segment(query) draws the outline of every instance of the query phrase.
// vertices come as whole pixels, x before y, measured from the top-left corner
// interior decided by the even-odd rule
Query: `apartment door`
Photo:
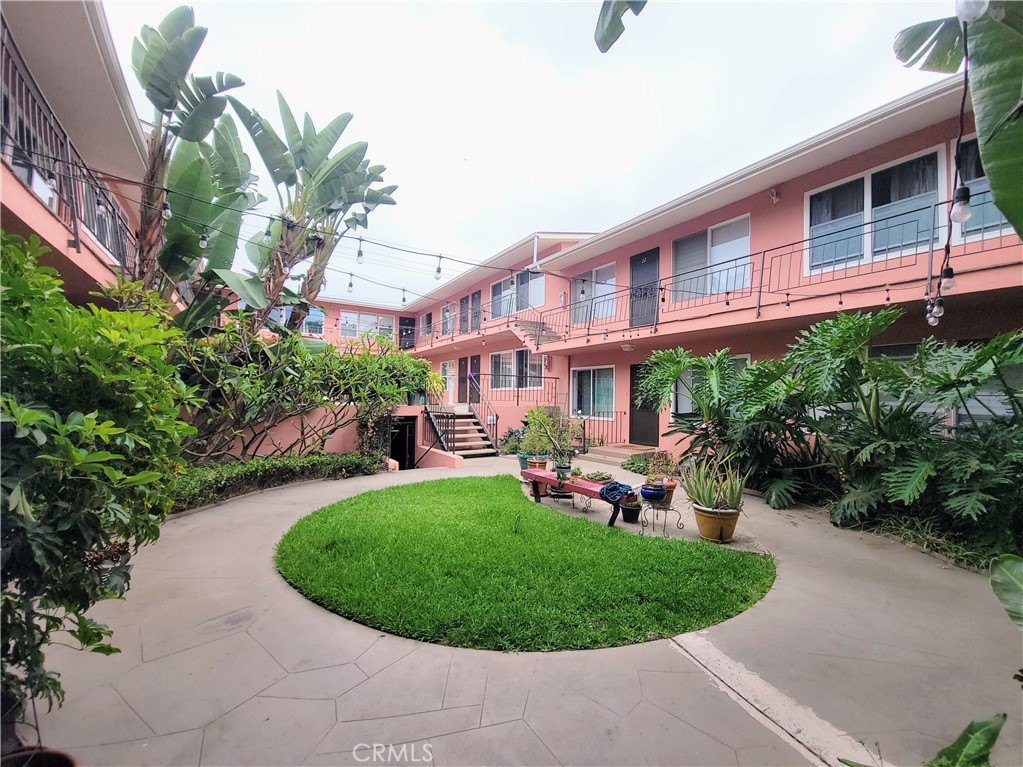
[[[460,299],[459,304],[459,333],[465,333],[469,331],[470,318],[469,305],[469,297],[465,296]]]
[[[633,256],[630,260],[630,326],[650,325],[655,322],[657,307],[657,293],[659,274],[658,262],[659,258],[659,249],[655,249]]]
[[[481,355],[472,355],[469,359],[469,374],[474,377],[476,384],[469,388],[469,402],[474,404],[480,402],[480,390],[481,382],[479,377],[480,373]]]
[[[392,419],[389,456],[398,462],[400,471],[415,468],[415,456],[416,428],[417,416],[402,416]]]
[[[458,395],[457,402],[464,403],[468,401],[468,383],[469,361],[469,357],[462,357],[458,359],[458,388],[457,386]]]
[[[650,446],[657,446],[659,433],[659,414],[654,405],[643,401],[640,408],[636,405],[640,377],[641,365],[631,365],[630,370],[630,407],[629,440],[631,444]]]
[[[415,344],[415,333],[416,321],[414,317],[399,317],[399,348],[406,349],[414,348]]]
[[[481,304],[481,291],[477,290],[471,294],[471,312],[470,327],[471,331],[479,331],[481,324],[481,313],[482,309]]]

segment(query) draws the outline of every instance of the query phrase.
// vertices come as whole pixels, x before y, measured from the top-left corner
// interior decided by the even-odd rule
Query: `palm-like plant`
[[[191,7],[182,6],[169,13],[156,28],[143,26],[133,44],[131,60],[134,72],[154,108],[153,126],[149,136],[147,168],[141,190],[140,229],[133,278],[141,281],[146,289],[154,289],[160,281],[159,260],[164,232],[163,210],[168,201],[165,196],[172,153],[177,142],[199,142],[208,137],[228,104],[222,93],[244,85],[243,81],[234,75],[220,72],[211,77],[189,75],[191,66],[206,37],[207,28],[196,26]],[[192,224],[199,228],[210,221],[207,210],[207,220]]]
[[[324,283],[324,271],[331,255],[342,237],[354,228],[367,226],[369,213],[381,204],[394,204],[393,193],[397,186],[373,186],[383,180],[384,165],[371,165],[366,158],[368,145],[361,141],[350,144],[330,155],[352,118],[350,113],[340,114],[318,132],[309,114],[305,114],[301,131],[284,96],[278,91],[278,106],[286,140],[282,139],[268,120],[233,97],[229,98],[244,127],[252,138],[274,184],[281,207],[279,218],[270,226],[270,243],[265,245],[261,234],[253,238],[248,249],[256,271],[242,291],[256,309],[255,320],[263,323],[284,293],[285,282],[300,263],[309,261],[301,291],[301,301],[296,301],[287,325],[292,329],[300,327],[307,310],[307,304],[315,299]]]

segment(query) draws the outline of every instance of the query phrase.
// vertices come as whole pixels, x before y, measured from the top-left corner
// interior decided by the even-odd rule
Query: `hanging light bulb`
[[[950,292],[955,289],[956,285],[955,273],[951,266],[947,266],[942,269],[941,275],[940,290],[943,292]]]
[[[586,295],[585,282],[584,280],[580,288],[580,297],[581,299],[585,299]]]
[[[725,306],[730,306],[730,291],[726,291],[725,295],[725,297],[726,295]]]
[[[666,303],[666,291],[665,286],[659,286],[660,298],[660,303]]]
[[[927,314],[927,324],[932,327],[934,327],[938,325],[940,321],[938,317],[937,317],[932,314]]]
[[[268,226],[263,236],[262,241],[264,245],[270,245],[272,238],[272,234],[271,230]]]
[[[200,249],[207,249],[209,242],[209,238],[207,229],[204,226],[204,230],[199,239],[199,245]]]
[[[515,275],[513,270],[509,270],[510,274],[510,287],[514,288],[516,283],[515,280]]]
[[[404,289],[402,289],[402,295],[401,302],[402,306],[406,306],[406,294]]]
[[[955,7],[956,14],[960,21],[966,23],[971,23],[976,21],[981,18],[988,9],[989,5],[989,0],[956,0]]]
[[[353,282],[352,273],[350,273],[350,278],[349,283],[347,287],[347,292],[351,294],[352,292],[353,294],[354,287]]]
[[[961,224],[966,223],[971,217],[973,212],[970,203],[971,193],[969,187],[965,186],[960,186],[955,191],[953,197],[953,205],[949,216],[952,222]]]
[[[101,198],[97,196],[96,203],[96,212],[97,216],[103,216],[105,213],[103,202]]]
[[[842,293],[840,293],[839,296],[838,306],[840,307],[844,306],[844,303]]]
[[[362,248],[362,239],[360,236],[359,240],[359,244],[357,254],[357,264],[364,264],[364,256]]]
[[[931,314],[935,317],[939,318],[944,315],[945,311],[943,298],[939,296],[935,299],[931,308]]]
[[[434,278],[439,281],[442,275],[441,272],[441,266],[442,256],[438,255],[438,263],[435,272]]]
[[[170,220],[172,217],[172,212],[169,203],[165,201],[162,203],[161,210],[161,215],[164,220]]]
[[[785,305],[786,311],[790,311],[790,302],[789,293],[786,293]]]
[[[886,304],[890,304],[891,300],[889,290],[887,287],[885,290],[886,295],[885,302]]]
[[[50,189],[56,191],[57,187],[57,178],[54,172],[50,171],[47,177],[47,183]]]

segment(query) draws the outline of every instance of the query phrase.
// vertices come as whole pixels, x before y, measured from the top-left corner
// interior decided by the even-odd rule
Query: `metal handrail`
[[[424,328],[418,328],[415,337],[416,348],[421,348],[445,340],[467,335],[480,335],[500,327],[510,328],[517,323],[538,321],[541,313],[538,308],[526,306],[518,307],[519,299],[517,294],[492,300],[474,308],[470,304],[468,314],[464,318],[457,303],[446,304],[441,310],[439,317],[434,317],[428,332],[424,332]],[[450,314],[446,317],[442,314],[445,308],[450,309]]]
[[[519,405],[524,403],[534,405],[557,405],[559,378],[548,376],[495,375],[484,373],[478,373],[472,375],[479,383],[479,388],[485,388],[491,401]],[[524,382],[526,386],[519,386]]]
[[[580,413],[574,414],[572,418],[582,421],[582,428],[580,452],[584,454],[589,451],[591,442],[598,446],[618,444],[629,441],[624,437],[625,425],[628,415],[628,411],[599,411],[584,416]]]
[[[442,402],[437,394],[430,391],[427,396],[427,402],[424,408],[427,422],[433,427],[436,438],[430,449],[436,444],[440,444],[443,450],[450,452],[454,445],[455,437],[455,413],[447,405]]]
[[[476,374],[470,372],[467,378],[468,384],[468,403],[471,411],[484,430],[494,447],[496,448],[497,444],[498,426],[499,416],[496,409],[483,393],[482,388]]]

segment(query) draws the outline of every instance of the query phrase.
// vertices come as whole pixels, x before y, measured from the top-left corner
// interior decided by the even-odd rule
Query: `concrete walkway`
[[[747,612],[707,631],[635,646],[583,652],[505,654],[428,645],[383,634],[328,613],[299,596],[274,572],[272,557],[275,542],[301,516],[329,502],[391,484],[454,476],[450,470],[429,469],[278,489],[167,522],[159,543],[140,552],[127,600],[98,604],[93,616],[111,626],[122,653],[108,658],[54,647],[48,654],[68,693],[64,708],[41,716],[43,741],[73,753],[83,765],[327,765],[370,764],[494,765],[779,765],[836,764],[837,755],[875,764],[860,739],[889,764],[919,764],[953,739],[971,719],[1009,713],[994,764],[1020,764],[1020,688],[1010,677],[1021,664],[1021,639],[980,575],[944,568],[938,560],[882,539],[834,529],[818,512],[773,512],[754,499],[740,525],[778,558],[778,581],[766,598]],[[512,458],[469,461],[460,476],[517,472]]]

